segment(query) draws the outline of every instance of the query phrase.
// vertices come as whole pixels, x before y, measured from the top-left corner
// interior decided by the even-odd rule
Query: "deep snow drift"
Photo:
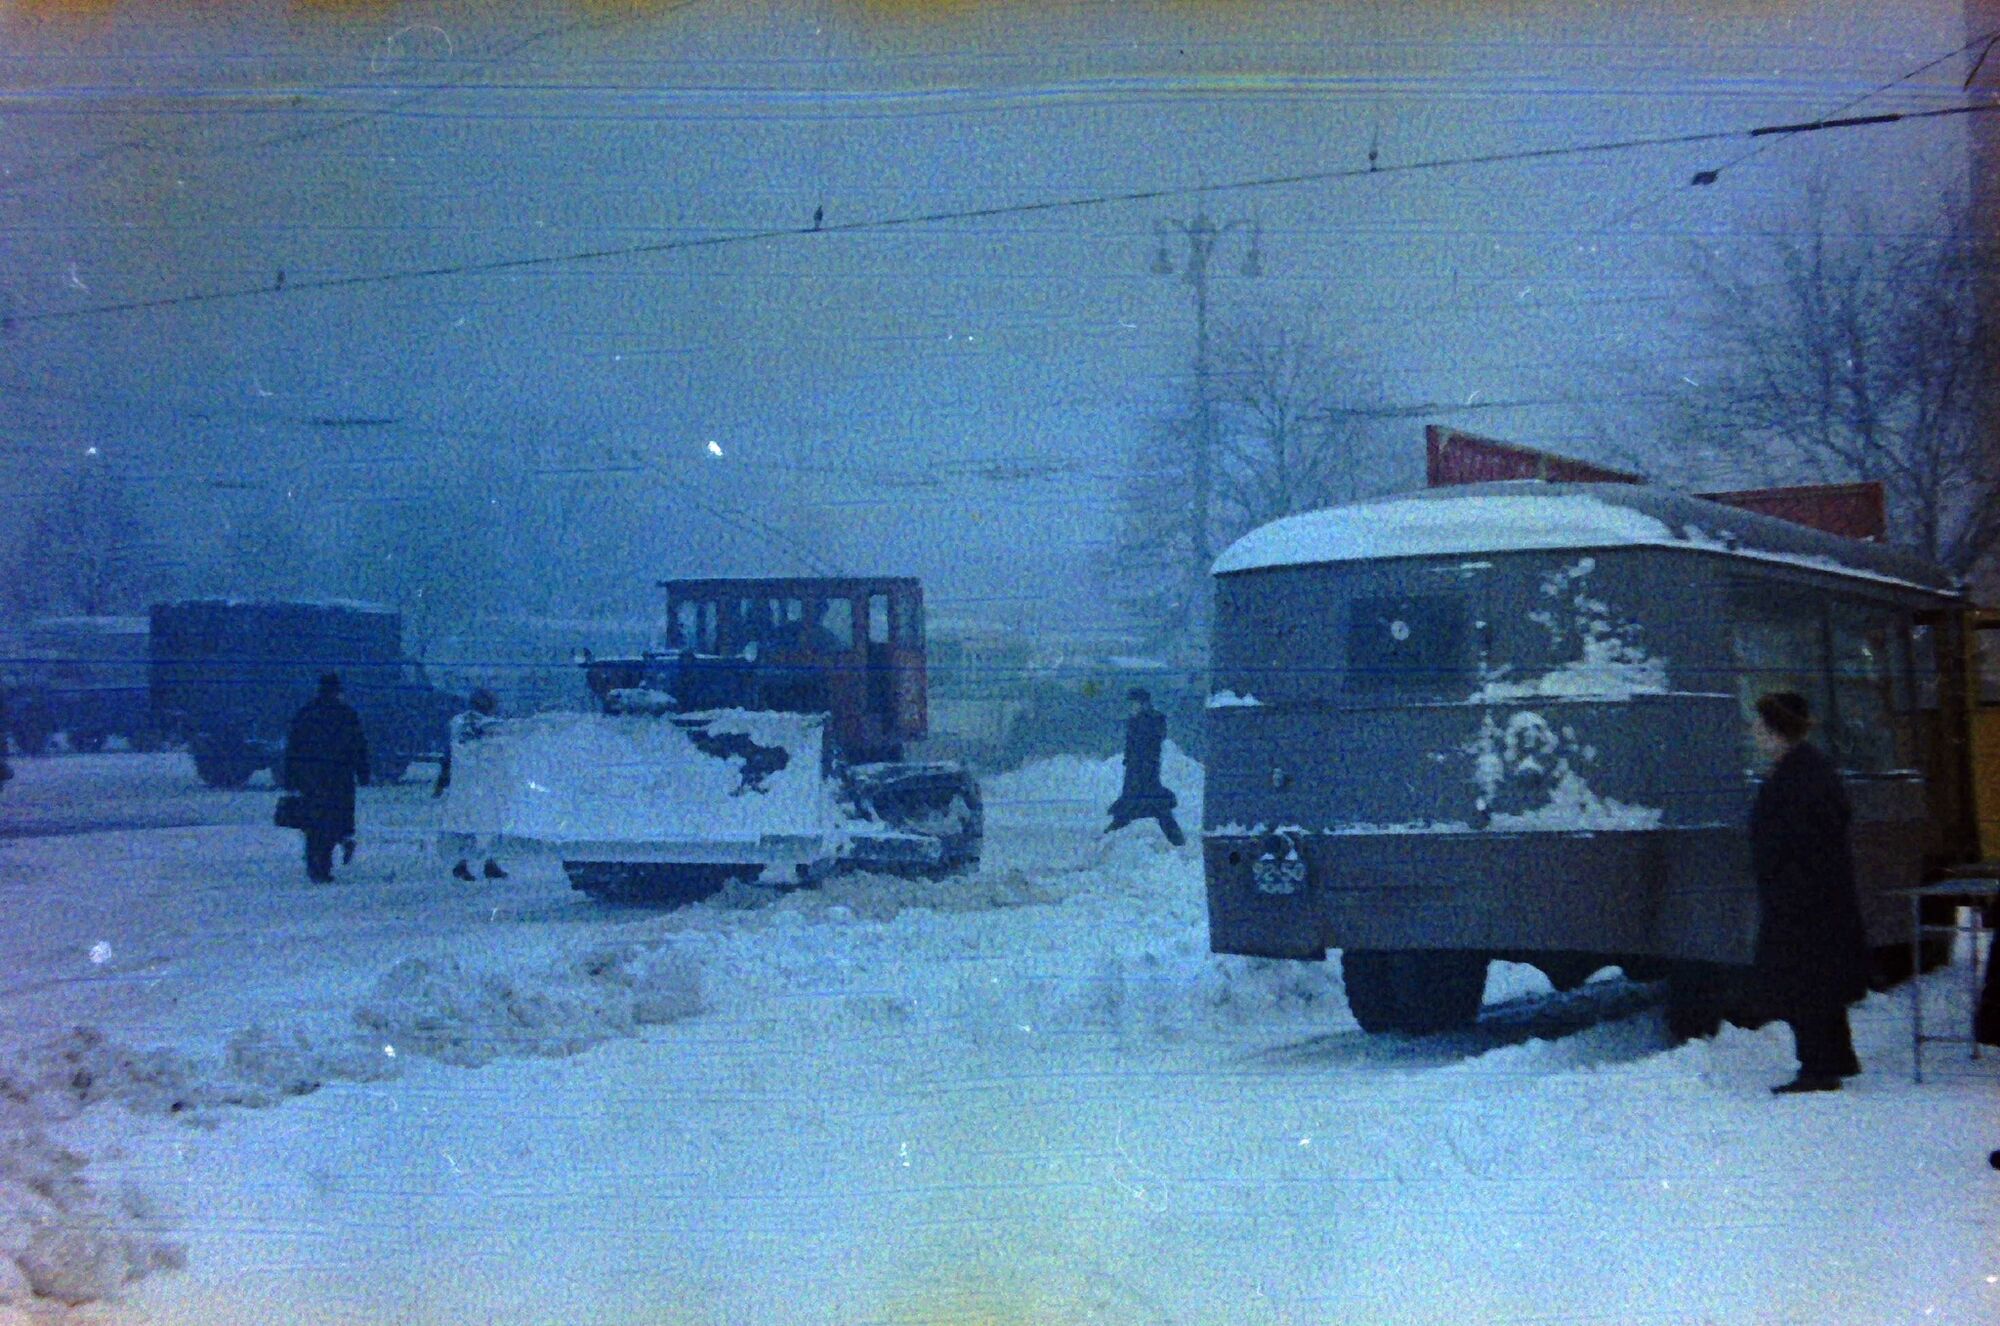
[[[1560,998],[1531,969],[1495,964],[1478,1028],[1423,1040],[1365,1037],[1348,1017],[1337,967],[1209,955],[1197,849],[1170,850],[1150,823],[1097,836],[1120,779],[1116,760],[1059,759],[986,780],[989,863],[978,876],[936,882],[853,875],[783,895],[748,885],[674,913],[603,907],[569,891],[552,861],[512,860],[513,879],[462,886],[444,876],[430,840],[435,808],[417,783],[365,793],[363,855],[328,889],[301,882],[295,837],[264,827],[269,793],[201,801],[173,757],[107,756],[24,762],[0,824],[30,822],[39,798],[76,801],[155,778],[163,802],[208,807],[223,823],[0,841],[10,1016],[0,1041],[0,1320],[157,1323],[346,1322],[659,1322],[1986,1321],[2000,1319],[2000,1176],[1989,1172],[1996,1065],[1938,1046],[1912,1085],[1905,996],[1871,996],[1854,1015],[1867,1073],[1838,1097],[1774,1102],[1764,1090],[1792,1067],[1779,1027],[1670,1048],[1647,990],[1607,976]],[[1964,1015],[1963,968],[1927,977],[1932,1016]],[[1165,775],[1198,819],[1200,769],[1170,748]]]

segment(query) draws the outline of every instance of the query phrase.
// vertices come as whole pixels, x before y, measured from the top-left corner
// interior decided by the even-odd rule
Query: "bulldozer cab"
[[[900,758],[903,743],[923,738],[927,730],[924,627],[921,585],[912,577],[671,580],[661,583],[667,597],[663,657],[673,659],[670,689],[681,710],[731,707],[829,714],[836,747],[847,760],[859,763]]]

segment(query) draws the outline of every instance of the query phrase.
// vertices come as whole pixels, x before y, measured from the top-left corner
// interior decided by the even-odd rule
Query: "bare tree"
[[[1220,366],[1220,456],[1216,471],[1219,547],[1267,521],[1347,500],[1357,495],[1356,455],[1361,442],[1360,413],[1373,399],[1352,367],[1341,363],[1315,336],[1274,318],[1240,324],[1226,332]]]
[[[1198,401],[1181,401],[1151,417],[1140,432],[1126,484],[1114,572],[1124,604],[1146,627],[1156,646],[1176,653],[1199,647],[1208,624],[1209,569],[1217,553],[1245,532],[1274,519],[1351,499],[1358,491],[1356,456],[1362,437],[1362,410],[1376,395],[1297,318],[1270,316],[1235,321],[1219,335],[1214,383],[1215,454],[1209,458],[1212,494],[1205,523],[1194,492],[1203,441]]]
[[[1676,385],[1667,429],[1677,476],[1714,488],[1728,482],[1881,481],[1889,501],[1892,540],[1963,574],[2000,540],[2000,505],[1986,430],[1997,399],[1982,336],[1980,282],[1989,251],[1962,207],[1947,207],[1925,234],[1878,233],[1860,207],[1844,209],[1836,230],[1822,193],[1813,194],[1803,231],[1776,235],[1747,261],[1729,265],[1702,251],[1694,260],[1702,297],[1695,323],[1698,344],[1719,366]]]

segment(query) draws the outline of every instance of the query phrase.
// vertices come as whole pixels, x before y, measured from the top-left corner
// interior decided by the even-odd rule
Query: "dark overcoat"
[[[1750,836],[1759,900],[1759,923],[1755,962],[1764,994],[1777,1016],[1852,1003],[1868,991],[1868,964],[1865,930],[1859,908],[1850,829],[1853,811],[1839,776],[1827,754],[1807,742],[1789,750],[1777,763],[1756,796],[1751,813]]]
[[[355,788],[368,782],[368,753],[363,729],[356,711],[336,696],[320,694],[294,715],[288,730],[281,781],[284,788],[302,795],[305,816],[313,828],[342,840],[355,834]]]
[[[1116,805],[1125,808],[1134,818],[1169,811],[1177,804],[1177,798],[1163,783],[1161,774],[1162,752],[1165,736],[1165,717],[1158,711],[1148,706],[1126,719],[1122,789]]]

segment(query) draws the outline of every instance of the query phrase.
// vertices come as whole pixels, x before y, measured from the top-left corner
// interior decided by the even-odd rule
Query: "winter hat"
[[[1791,691],[1766,693],[1756,703],[1756,710],[1762,722],[1769,730],[1785,740],[1795,742],[1804,738],[1814,726],[1808,702],[1802,695]]]

